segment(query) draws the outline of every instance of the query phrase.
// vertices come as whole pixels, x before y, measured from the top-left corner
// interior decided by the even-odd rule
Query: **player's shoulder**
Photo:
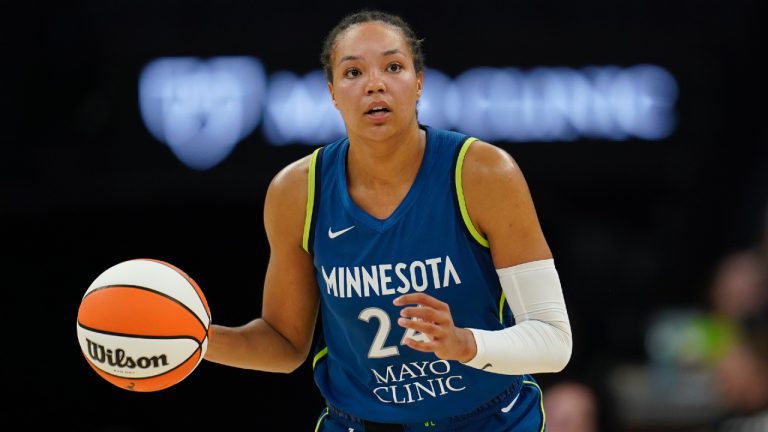
[[[491,181],[495,181],[519,174],[520,169],[517,163],[511,154],[504,149],[494,144],[481,140],[477,139],[472,141],[467,150],[463,162],[462,170],[465,181],[479,181],[484,180]]]
[[[270,183],[269,187],[272,189],[284,190],[285,189],[293,189],[300,185],[306,186],[306,182],[308,178],[309,169],[312,157],[312,153],[294,161],[283,167],[275,174]]]
[[[273,177],[268,187],[266,197],[266,204],[269,206],[289,207],[295,210],[303,210],[306,203],[308,182],[310,165],[312,158],[311,153],[288,164],[279,170]]]

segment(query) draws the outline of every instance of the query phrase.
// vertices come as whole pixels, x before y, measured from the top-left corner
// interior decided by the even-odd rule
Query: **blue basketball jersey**
[[[465,208],[460,178],[464,154],[474,138],[455,132],[422,126],[426,131],[426,147],[419,171],[407,195],[391,215],[383,220],[369,215],[352,200],[347,189],[346,164],[349,140],[345,138],[316,149],[310,163],[308,204],[303,247],[313,255],[321,301],[313,367],[316,384],[329,403],[358,417],[381,422],[407,423],[458,415],[469,411],[521,381],[521,377],[486,372],[411,349],[402,343],[404,337],[421,338],[425,336],[396,325],[401,308],[392,304],[393,298],[406,293],[423,292],[449,304],[455,326],[495,330],[511,324],[511,317],[491,257],[487,241],[471,225]]]

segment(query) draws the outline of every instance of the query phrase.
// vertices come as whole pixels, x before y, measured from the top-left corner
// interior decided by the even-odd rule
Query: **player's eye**
[[[353,78],[358,76],[362,73],[356,68],[349,68],[344,72],[344,76],[348,78]]]
[[[402,71],[402,66],[398,63],[392,63],[387,66],[387,70],[390,72],[399,72],[401,69]]]

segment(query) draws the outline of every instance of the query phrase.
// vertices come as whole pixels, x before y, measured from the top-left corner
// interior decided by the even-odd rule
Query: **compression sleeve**
[[[525,263],[497,270],[503,290],[515,319],[515,325],[501,330],[492,331],[470,328],[475,338],[477,350],[475,357],[464,364],[472,367],[502,374],[526,374],[548,372],[560,372],[567,364],[572,354],[572,337],[570,325],[560,281],[553,258]]]

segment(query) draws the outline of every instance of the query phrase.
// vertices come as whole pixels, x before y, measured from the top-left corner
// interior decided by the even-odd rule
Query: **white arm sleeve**
[[[497,270],[503,291],[516,321],[515,325],[501,330],[492,331],[470,328],[474,336],[477,347],[477,355],[465,364],[472,367],[502,374],[524,374],[561,371],[567,364],[570,359],[572,351],[572,334],[559,277],[552,258],[522,264]]]

